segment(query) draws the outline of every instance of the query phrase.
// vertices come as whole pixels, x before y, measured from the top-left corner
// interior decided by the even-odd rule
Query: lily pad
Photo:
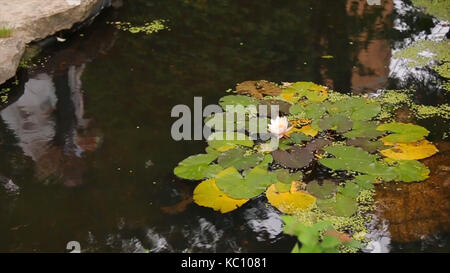
[[[205,119],[205,125],[217,131],[238,131],[244,129],[246,124],[246,116],[243,114],[239,114],[235,112],[224,112],[220,113],[217,113]]]
[[[360,188],[365,190],[369,190],[374,188],[374,184],[377,180],[377,177],[372,175],[357,175],[359,176],[355,176],[355,177],[352,181],[356,183]]]
[[[296,82],[285,89],[286,93],[290,93],[291,92],[295,94],[294,96],[301,97],[305,97],[309,100],[315,102],[321,102],[325,100],[328,96],[326,87],[318,85],[314,83],[310,82]]]
[[[342,133],[351,130],[354,122],[345,116],[341,115],[334,115],[332,116],[327,116],[320,120],[317,124],[321,130],[334,130],[338,132],[338,133]]]
[[[277,150],[271,153],[276,163],[288,168],[302,168],[308,166],[314,158],[313,152],[306,149],[298,146],[294,146],[290,151]]]
[[[242,148],[234,148],[236,149],[229,150],[221,154],[218,158],[218,164],[223,168],[227,168],[233,166],[239,170],[243,170],[252,168],[256,166],[264,157],[264,155],[260,153],[255,153],[247,155],[247,151]]]
[[[292,182],[293,181],[299,181],[301,180],[303,176],[301,172],[297,172],[293,173],[289,172],[289,170],[285,169],[278,169],[272,172],[276,175],[277,180],[282,183],[289,184],[289,186]]]
[[[377,124],[376,122],[355,120],[353,123],[353,127],[352,130],[344,134],[345,137],[350,138],[355,138],[362,137],[370,139],[379,137],[379,136],[383,135],[383,132],[378,131],[377,128]]]
[[[397,175],[395,181],[410,182],[417,182],[425,180],[429,177],[430,170],[422,163],[418,161],[413,160],[403,161],[405,160],[395,161],[388,160],[392,165],[394,162],[394,170]]]
[[[326,110],[325,106],[321,103],[318,103],[310,102],[308,103],[302,103],[296,104],[291,106],[289,110],[291,115],[298,115],[302,118],[309,119],[319,119],[325,114]]]
[[[222,97],[219,101],[219,105],[225,110],[227,110],[227,106],[241,106],[245,107],[253,105],[253,106],[257,106],[258,105],[258,101],[250,97],[241,95],[229,95]]]
[[[212,162],[217,158],[217,154],[201,154],[197,155],[191,156],[180,162],[178,166],[174,170],[174,174],[179,177],[185,179],[189,179],[198,180],[202,179],[206,177],[210,177],[214,176],[217,172],[221,170],[221,167],[217,165],[208,165]]]
[[[263,116],[272,117],[271,106],[274,105],[278,106],[279,110],[280,113],[287,114],[289,113],[289,109],[291,108],[291,104],[285,101],[272,99],[268,100],[267,99],[265,100],[260,101],[259,105],[262,106],[266,105],[267,106],[267,110],[265,114],[265,115],[261,112],[259,112],[260,116]]]
[[[386,131],[393,132],[393,134],[388,135],[382,138],[382,142],[413,142],[421,140],[429,134],[428,130],[421,126],[408,123],[393,122],[391,123],[383,124],[377,127],[377,130],[382,131]]]
[[[222,213],[226,213],[234,210],[246,203],[249,199],[234,199],[228,196],[224,193],[216,186],[215,179],[210,179],[202,182],[194,189],[193,198],[194,202],[198,205],[211,208]]]
[[[319,182],[314,180],[314,181],[309,182],[307,185],[307,191],[316,197],[320,199],[325,199],[329,198],[336,192],[337,188],[336,184],[334,182],[327,180],[323,181],[321,185]]]
[[[265,80],[261,80],[257,81],[245,81],[241,83],[236,86],[236,92],[240,94],[247,94],[253,97],[258,99],[262,99],[264,94],[265,95],[272,96],[277,96],[281,94],[282,90],[276,84],[269,82]]]
[[[387,147],[380,141],[374,141],[369,138],[358,137],[358,138],[353,139],[349,139],[346,141],[346,145],[359,147],[366,151],[370,153],[372,153]]]
[[[337,194],[335,198],[329,199],[321,199],[317,200],[317,206],[322,210],[328,213],[333,214],[337,216],[349,217],[353,215],[357,211],[358,205],[357,201],[354,199],[341,194]]]
[[[355,97],[354,98],[350,98],[332,103],[326,103],[327,110],[330,115],[339,114],[350,117],[350,119],[354,121],[359,120],[369,120],[374,117],[378,115],[381,111],[381,107],[379,103],[375,101],[363,98]]]
[[[339,193],[347,197],[355,199],[357,198],[361,190],[360,186],[356,183],[352,181],[347,181],[344,186],[338,188]]]
[[[245,178],[237,171],[235,167],[230,167],[216,174],[216,183],[220,190],[227,194],[229,196],[233,198],[240,199],[248,199],[257,196],[265,191],[268,186],[274,183],[273,177],[269,175],[267,170],[259,167],[256,167],[249,171]]]
[[[310,141],[311,139],[312,138],[302,133],[293,133],[291,134],[290,134],[288,139],[290,143],[297,144],[301,144],[303,142]]]
[[[316,198],[308,193],[301,191],[295,190],[295,187],[291,187],[291,190],[288,192],[281,192],[277,191],[276,187],[277,186],[273,185],[268,188],[266,192],[266,196],[269,202],[275,207],[282,212],[288,214],[293,214],[302,211],[310,209],[314,205]]]
[[[381,154],[389,158],[397,160],[417,160],[426,158],[436,154],[438,150],[435,145],[431,144],[428,140],[422,140],[421,141],[410,143],[393,143],[385,142],[385,145],[394,145],[391,148],[379,151]]]
[[[249,147],[253,147],[254,143],[249,137],[244,134],[240,133],[232,132],[217,132],[209,135],[208,142],[209,146],[221,152],[223,152],[234,148],[239,145]]]
[[[396,175],[391,167],[380,161],[378,162],[379,156],[370,154],[363,150],[363,149],[351,146],[345,146],[338,145],[334,146],[329,146],[325,148],[325,151],[336,157],[334,158],[323,158],[319,160],[321,164],[333,170],[340,170],[353,171],[372,175],[383,178],[387,181],[393,180]]]
[[[272,154],[273,158],[276,163],[288,168],[294,168],[292,169],[301,168],[308,166],[314,158],[314,152],[320,150],[325,146],[331,144],[328,140],[322,139],[317,139],[308,143],[307,143],[305,147],[296,146],[292,146],[290,150],[286,151],[280,150],[273,151]]]

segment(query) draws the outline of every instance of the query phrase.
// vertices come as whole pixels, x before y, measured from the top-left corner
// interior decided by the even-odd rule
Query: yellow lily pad
[[[193,200],[198,205],[211,208],[222,213],[226,213],[234,210],[246,203],[250,199],[234,199],[228,196],[224,193],[216,186],[215,179],[209,179],[200,183],[194,190]]]
[[[288,214],[293,214],[302,211],[307,210],[311,208],[315,202],[316,198],[304,191],[298,190],[298,186],[299,182],[293,180],[290,191],[286,192],[282,192],[278,191],[275,184],[272,185],[267,189],[266,194],[268,201],[275,207],[282,212]]]
[[[426,158],[431,156],[438,152],[438,150],[435,145],[434,145],[427,140],[421,140],[421,141],[410,143],[392,143],[394,142],[383,141],[385,145],[390,146],[394,146],[388,149],[381,150],[380,153],[386,157],[397,160],[417,160]]]

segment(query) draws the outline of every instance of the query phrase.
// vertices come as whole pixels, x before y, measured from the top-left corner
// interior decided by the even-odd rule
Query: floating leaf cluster
[[[429,169],[418,160],[431,156],[437,152],[437,148],[425,138],[430,134],[428,130],[415,124],[395,122],[380,123],[383,101],[356,96],[338,95],[324,87],[310,82],[299,82],[281,87],[265,81],[248,81],[237,85],[237,95],[228,95],[220,99],[219,103],[225,112],[206,118],[205,123],[214,131],[208,139],[206,153],[188,157],[179,163],[173,172],[180,178],[191,180],[204,180],[194,190],[194,201],[199,205],[225,213],[235,210],[252,199],[264,194],[270,204],[284,214],[292,214],[294,218],[285,217],[286,232],[297,236],[301,246],[294,247],[294,252],[336,252],[344,246],[358,248],[351,235],[359,230],[319,221],[321,219],[349,219],[360,216],[367,211],[361,209],[361,195],[373,192],[374,183],[394,181],[413,182],[423,181],[429,177]],[[292,128],[279,142],[275,148],[269,141],[254,137],[257,130],[249,128],[249,119],[260,119],[258,127],[265,129],[270,121],[270,115],[245,108],[230,110],[229,106],[280,105],[281,114],[287,116]],[[307,212],[323,215],[311,224],[292,220]],[[231,122],[226,117],[235,117]],[[314,176],[319,171],[322,176]]]

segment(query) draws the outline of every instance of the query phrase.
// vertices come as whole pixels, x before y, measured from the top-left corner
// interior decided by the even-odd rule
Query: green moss
[[[450,1],[446,0],[411,0],[412,2],[416,7],[424,9],[425,13],[429,14],[441,20],[450,20]]]
[[[4,27],[0,27],[0,38],[6,38],[11,36],[12,34],[12,30],[8,28]]]

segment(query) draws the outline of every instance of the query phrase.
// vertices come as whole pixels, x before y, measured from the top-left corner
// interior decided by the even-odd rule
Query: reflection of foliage
[[[413,4],[417,7],[425,9],[425,13],[432,15],[441,20],[450,20],[450,2],[447,0],[411,0]]]
[[[320,232],[325,230],[313,228],[324,216],[351,218],[366,211],[361,206],[361,200],[371,200],[360,197],[370,194],[376,181],[395,181],[414,182],[426,180],[429,174],[428,168],[417,160],[431,156],[437,152],[436,147],[425,139],[429,131],[418,125],[396,122],[380,123],[376,120],[382,111],[382,100],[371,99],[355,96],[347,96],[335,101],[326,100],[333,92],[321,86],[305,82],[299,82],[281,89],[280,95],[263,97],[260,92],[250,92],[254,97],[239,95],[228,95],[221,99],[221,106],[225,109],[227,105],[242,105],[254,107],[268,101],[283,101],[291,104],[289,117],[294,133],[287,134],[278,147],[267,148],[271,141],[263,142],[257,139],[252,140],[245,134],[250,131],[245,121],[235,128],[240,132],[225,132],[219,129],[221,124],[234,124],[235,112],[229,109],[222,115],[215,114],[213,119],[207,119],[207,125],[217,131],[211,135],[205,153],[189,157],[178,164],[173,173],[181,178],[196,180],[209,178],[198,185],[195,191],[194,200],[197,204],[215,209],[224,213],[236,209],[243,204],[265,192],[268,202],[282,212],[288,214],[301,214],[311,210],[317,213],[317,221],[313,221],[313,227],[299,223],[300,235],[295,233],[302,244],[302,248],[293,251],[334,251],[345,249],[336,238],[321,237]],[[306,184],[308,174],[316,168],[321,168],[330,174],[327,181],[310,181]],[[258,112],[240,110],[239,114],[254,117]],[[308,126],[317,131],[306,137],[306,131],[301,130]],[[362,228],[346,230],[351,233],[362,232]],[[305,242],[304,236],[315,238]],[[342,139],[347,139],[347,145],[342,144]],[[318,101],[322,101],[323,107],[318,107]],[[353,142],[362,148],[351,146]],[[212,199],[206,198],[209,191]],[[339,232],[345,231],[341,226]],[[289,170],[296,173],[291,175]]]

